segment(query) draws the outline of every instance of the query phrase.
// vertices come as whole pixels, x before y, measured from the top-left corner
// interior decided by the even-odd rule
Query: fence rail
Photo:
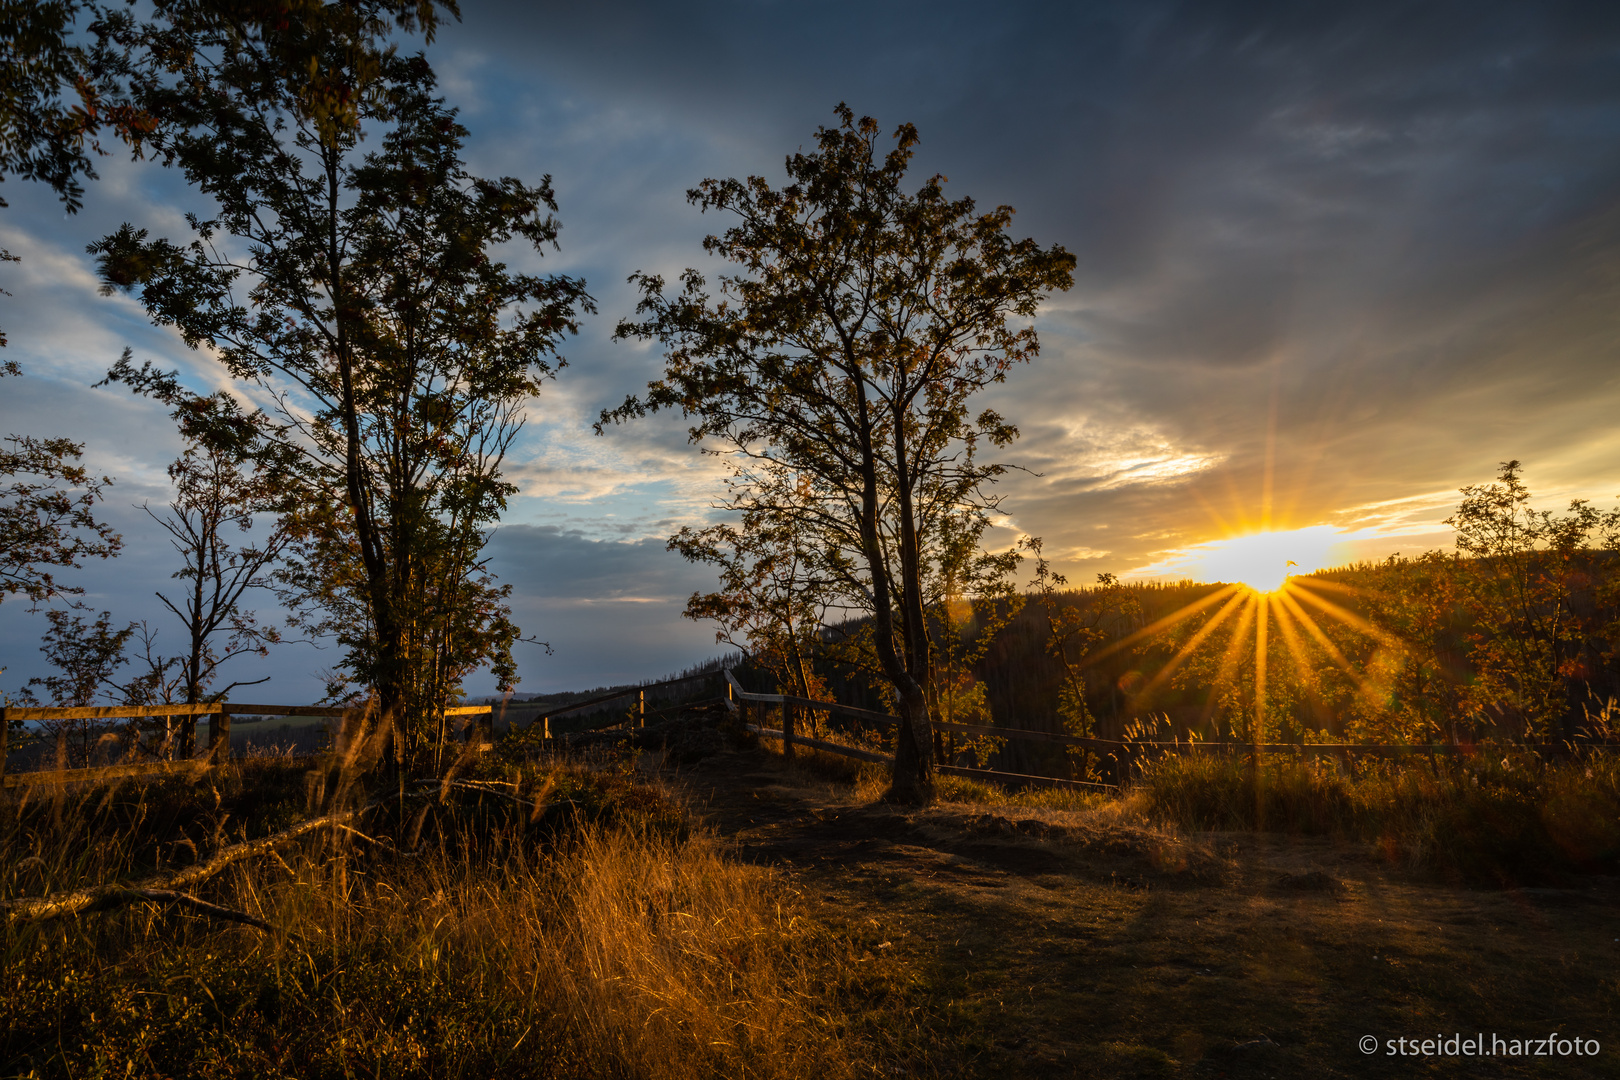
[[[347,722],[352,718],[362,716],[371,705],[282,705],[230,702],[190,704],[166,704],[83,707],[0,706],[0,788],[166,773],[194,773],[229,757],[232,716],[329,717]],[[58,731],[57,768],[9,774],[6,768],[10,722],[167,718],[178,717],[209,720],[209,736],[206,755],[194,758],[66,768],[65,731]],[[475,716],[492,714],[494,705],[450,707],[441,711],[446,716]]]
[[[899,718],[887,713],[784,694],[761,694],[744,691],[729,669],[725,673],[734,698],[740,702],[761,705],[781,705],[783,710],[783,729],[773,729],[760,724],[746,724],[747,728],[761,736],[782,740],[784,756],[792,758],[795,745],[818,751],[874,763],[893,763],[892,755],[798,735],[793,731],[795,708],[848,716],[887,726],[897,726]],[[937,772],[1021,787],[1042,786],[1086,790],[1116,790],[1118,785],[948,765],[936,765]],[[932,725],[936,730],[981,734],[1032,741],[1103,745],[1101,741],[1027,730],[936,722]]]
[[[1116,782],[1122,778],[1126,769],[1144,759],[1170,753],[1224,753],[1269,756],[1334,756],[1347,761],[1354,757],[1384,757],[1469,755],[1476,751],[1472,744],[1269,743],[1197,740],[1109,740],[1036,730],[936,721],[931,724],[933,731],[1087,749],[1112,762]],[[725,672],[734,699],[745,704],[782,706],[783,728],[766,727],[763,723],[746,725],[760,736],[783,740],[784,755],[791,758],[794,746],[875,762],[892,762],[892,756],[798,735],[794,730],[794,710],[800,709],[848,716],[883,726],[897,726],[899,718],[890,714],[790,695],[745,692],[729,668]],[[938,764],[938,772],[1013,784],[1117,790],[1118,783],[1100,783]],[[1579,747],[1590,750],[1616,750],[1620,747],[1596,743],[1523,743],[1522,748],[1555,756],[1567,755]]]
[[[644,725],[647,715],[669,711],[657,709],[647,710],[646,693],[664,687],[698,680],[715,678],[720,672],[708,671],[644,684],[599,695],[579,701],[561,705],[533,702],[513,702],[500,707],[502,713],[531,711],[536,714],[530,722],[529,727],[537,722],[541,724],[543,737],[551,738],[550,720],[575,712],[630,697],[637,697],[637,722]],[[589,731],[602,730],[619,726],[627,722],[623,719],[615,719],[583,729]]]
[[[329,717],[347,722],[372,706],[222,703],[81,707],[0,707],[0,786],[6,787],[204,769],[229,756],[232,716]],[[822,712],[888,728],[899,724],[900,718],[888,713],[788,694],[755,693],[744,690],[729,668],[618,690],[545,710],[543,734],[550,737],[550,718],[634,696],[639,704],[633,715],[597,726],[610,728],[687,708],[720,704],[743,707],[745,727],[763,737],[782,740],[784,756],[793,758],[795,746],[873,763],[892,763],[893,755],[800,735],[795,729],[798,712]],[[97,720],[176,717],[209,720],[208,753],[195,759],[65,768],[64,733],[58,733],[58,769],[6,775],[5,761],[10,721]],[[1225,753],[1279,756],[1393,757],[1471,754],[1475,747],[1464,744],[1268,743],[1192,740],[1108,740],[1045,731],[937,721],[930,726],[938,732],[1087,749],[1112,762],[1116,781],[1141,760],[1167,753]],[[718,675],[724,676],[727,695],[669,708],[646,708],[646,691]],[[1036,785],[1085,789],[1117,789],[1117,785],[950,765],[937,765],[938,772],[1022,786]],[[487,717],[471,735],[492,743],[494,714],[525,708],[525,704],[456,706],[442,710],[443,716]],[[1575,744],[1523,744],[1525,749],[1559,756],[1577,751]],[[765,726],[763,711],[766,706],[780,706],[784,722],[781,729]],[[748,723],[747,706],[759,707],[758,723]],[[1601,744],[1580,744],[1591,750],[1617,748]]]

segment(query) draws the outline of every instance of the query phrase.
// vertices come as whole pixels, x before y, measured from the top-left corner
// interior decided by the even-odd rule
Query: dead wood
[[[206,915],[270,929],[269,925],[255,917],[197,899],[185,892],[240,861],[269,853],[303,836],[326,828],[353,831],[347,824],[371,808],[374,804],[302,822],[271,836],[239,843],[222,849],[205,862],[135,884],[110,884],[64,892],[42,897],[27,897],[0,901],[8,923],[46,921],[116,908],[142,899],[182,905]]]
[[[209,902],[188,894],[166,889],[129,889],[130,897],[126,902],[140,900],[188,908],[209,918],[237,922],[252,926],[269,933],[274,929],[268,922],[246,913]]]

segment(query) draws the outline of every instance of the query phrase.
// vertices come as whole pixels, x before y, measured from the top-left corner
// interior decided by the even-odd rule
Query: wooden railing
[[[1191,740],[1108,740],[1035,730],[935,721],[930,726],[938,732],[1078,748],[1092,751],[1106,764],[1114,782],[1101,783],[937,764],[937,772],[1023,786],[1046,786],[1115,791],[1133,768],[1163,754],[1213,753],[1251,755],[1260,758],[1333,756],[1350,765],[1356,759],[1473,754],[1473,746],[1446,744],[1281,743]],[[791,760],[795,746],[865,761],[892,763],[893,755],[800,735],[795,731],[797,710],[821,711],[883,726],[897,726],[900,718],[884,713],[789,695],[745,692],[729,670],[725,672],[733,698],[744,708],[782,707],[782,729],[767,727],[763,722],[747,723],[749,729],[764,737],[783,740],[783,755]],[[1558,758],[1577,751],[1573,743],[1528,744],[1523,748]],[[1582,750],[1613,750],[1617,748],[1606,744],[1580,745]]]
[[[0,784],[7,787],[137,775],[204,770],[230,758],[232,716],[328,717],[340,720],[337,745],[344,745],[351,722],[364,715],[369,706],[302,705],[294,706],[234,703],[80,707],[0,707]],[[822,712],[855,721],[857,725],[896,726],[900,719],[888,713],[793,695],[745,692],[731,670],[725,669],[613,691],[561,706],[551,706],[537,719],[550,739],[550,719],[633,696],[638,700],[635,711],[601,726],[644,725],[648,716],[720,702],[740,711],[746,727],[763,737],[782,740],[784,756],[791,760],[797,747],[873,763],[893,763],[891,753],[801,735],[796,726],[802,712]],[[1115,791],[1134,766],[1166,753],[1222,753],[1272,757],[1335,756],[1348,763],[1359,757],[1470,754],[1473,747],[1444,744],[1279,743],[1259,744],[1224,741],[1117,741],[1026,729],[936,721],[930,726],[937,732],[1089,749],[1107,764],[1113,784],[942,764],[935,766],[938,772],[1018,786],[1042,786]],[[205,752],[194,758],[66,768],[65,731],[58,731],[57,769],[7,774],[5,766],[9,722],[27,721],[138,719],[177,717],[208,721],[209,735]],[[663,709],[647,709],[647,691],[717,675],[724,677],[727,695]],[[444,716],[482,717],[468,734],[471,742],[493,744],[495,714],[523,706],[476,705],[445,708]],[[1574,752],[1572,746],[1525,744],[1525,748],[1557,756]],[[767,725],[766,710],[781,708],[782,728]]]
[[[647,707],[647,692],[664,687],[698,680],[718,677],[722,673],[715,671],[706,671],[617,690],[563,705],[527,702],[517,702],[497,707],[504,713],[531,711],[536,714],[529,724],[540,723],[543,737],[551,739],[550,720],[566,715],[631,697],[637,698],[634,715],[614,719],[598,725],[595,731],[628,725],[633,719],[636,726],[645,726],[646,717],[673,710]],[[685,702],[678,708],[689,708],[702,704],[713,704],[723,699],[715,698],[697,702]]]
[[[227,760],[231,754],[231,718],[235,716],[326,717],[339,719],[344,730],[352,720],[362,717],[370,706],[347,706],[326,705],[294,706],[241,703],[206,703],[129,706],[75,707],[0,707],[0,784],[6,787],[176,772],[195,773]],[[66,730],[57,731],[56,769],[6,774],[9,726],[12,720],[28,722],[164,718],[185,717],[208,721],[209,737],[203,755],[180,760],[165,760],[72,768],[66,768]],[[450,707],[442,711],[445,716],[469,716],[492,715],[494,705]]]
[[[729,669],[725,673],[733,698],[745,712],[744,720],[747,727],[761,736],[783,740],[783,755],[791,761],[796,746],[859,760],[892,764],[893,755],[800,735],[795,730],[797,709],[824,712],[884,726],[898,726],[899,718],[890,714],[790,695],[745,692]],[[1092,790],[1115,790],[1117,785],[942,764],[934,766],[937,772],[1022,787],[1037,786]],[[998,737],[1047,741],[1047,733],[935,722],[932,727],[939,730],[959,730],[993,734]],[[762,723],[747,723],[746,710],[751,703],[757,707],[775,705],[782,707],[782,729],[769,728]]]

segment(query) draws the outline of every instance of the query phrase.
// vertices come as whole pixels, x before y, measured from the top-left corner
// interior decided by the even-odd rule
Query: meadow
[[[1364,1075],[1411,1065],[1359,1053],[1351,1036],[1445,1028],[1515,1031],[1533,1019],[1618,1047],[1614,854],[1582,846],[1613,839],[1607,810],[1570,825],[1557,808],[1614,806],[1615,771],[1603,765],[1480,764],[1447,780],[1413,767],[1336,777],[1278,761],[1255,783],[1238,762],[1171,758],[1119,796],[1006,790],[946,777],[931,808],[884,805],[882,769],[812,754],[789,763],[766,747],[735,746],[679,769],[655,751],[599,758],[594,764],[483,760],[448,787],[382,793],[357,821],[241,861],[196,887],[197,898],[263,921],[269,930],[145,901],[48,921],[9,920],[4,933],[3,1076],[981,1076]],[[1,898],[8,903],[197,864],[216,852],[364,798],[307,761],[256,757],[214,771],[203,780],[136,780],[14,797],[0,809]],[[1609,1053],[1553,1063],[1559,1075],[1617,1075]],[[1533,1075],[1548,1062],[1495,1059],[1474,1075]]]

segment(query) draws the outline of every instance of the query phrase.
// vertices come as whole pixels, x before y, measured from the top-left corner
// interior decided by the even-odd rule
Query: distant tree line
[[[1266,598],[1262,615],[1256,594],[1217,583],[1123,583],[1105,573],[1090,587],[1070,589],[1041,556],[1039,540],[1030,545],[1036,568],[1022,598],[986,598],[965,619],[951,620],[941,608],[932,624],[937,641],[949,641],[952,625],[968,638],[975,660],[967,672],[984,704],[981,723],[1112,739],[1159,738],[1283,742],[1353,742],[1421,745],[1614,739],[1620,732],[1620,514],[1577,499],[1564,513],[1535,509],[1518,461],[1509,461],[1493,482],[1466,486],[1449,523],[1455,530],[1454,550],[1352,565],[1292,579],[1283,591]],[[955,763],[990,762],[1006,770],[1084,774],[1093,761],[1084,752],[1007,741],[956,740]],[[881,708],[886,702],[868,670],[848,662],[838,643],[860,634],[848,624],[825,632],[811,669],[829,692],[845,702]]]

